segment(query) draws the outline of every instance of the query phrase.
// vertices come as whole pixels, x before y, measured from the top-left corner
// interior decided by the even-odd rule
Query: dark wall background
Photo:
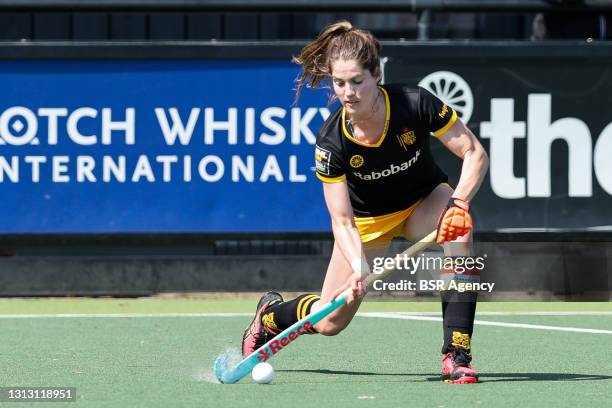
[[[418,30],[418,15],[413,13],[245,13],[163,12],[125,12],[121,13],[89,12],[1,12],[0,17],[0,40],[45,40],[211,40],[251,40],[304,39],[311,38],[327,24],[342,19],[348,19],[356,26],[372,30],[381,39],[416,39]],[[459,13],[439,12],[431,15],[429,34],[431,39],[529,39],[533,34],[533,26],[537,13]],[[579,38],[599,32],[599,14],[593,13],[587,15],[583,23],[574,21],[571,31],[558,28],[565,24],[561,17],[550,20],[552,38]]]

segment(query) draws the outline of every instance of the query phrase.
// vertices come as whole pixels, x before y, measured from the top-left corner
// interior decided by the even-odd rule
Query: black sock
[[[469,354],[471,350],[471,340],[473,329],[477,297],[477,292],[459,292],[455,290],[441,291],[444,334],[444,343],[442,349],[443,354],[450,352],[456,347],[463,347]]]
[[[292,300],[274,304],[268,308],[262,316],[262,322],[266,328],[275,333],[278,333],[286,329],[309,314],[313,304],[320,299],[320,296],[311,294],[305,294],[299,296]],[[316,333],[316,331],[313,327],[309,332]]]

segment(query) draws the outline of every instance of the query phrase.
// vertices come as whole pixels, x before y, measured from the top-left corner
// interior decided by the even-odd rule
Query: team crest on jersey
[[[407,150],[407,146],[414,144],[416,140],[416,136],[415,133],[407,128],[404,128],[402,134],[400,135],[396,135],[397,138],[400,145],[406,150]]]
[[[315,149],[315,153],[316,171],[323,175],[329,175],[330,173],[331,152],[316,145]]]
[[[361,167],[364,163],[364,158],[360,155],[353,155],[350,159],[349,164],[350,162],[351,167],[356,168],[357,168]]]

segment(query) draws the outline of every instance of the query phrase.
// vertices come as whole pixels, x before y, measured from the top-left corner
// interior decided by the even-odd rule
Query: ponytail
[[[369,31],[354,28],[349,21],[340,21],[324,28],[317,37],[303,48],[298,56],[293,57],[292,62],[302,66],[302,71],[296,80],[297,84],[295,103],[299,98],[303,87],[318,88],[322,81],[331,76],[331,62],[340,59],[350,60],[355,58],[363,67],[369,69],[373,75],[379,65],[379,55],[381,48],[380,44]]]

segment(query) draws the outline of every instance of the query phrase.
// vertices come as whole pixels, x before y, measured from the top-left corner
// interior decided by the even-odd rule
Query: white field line
[[[200,318],[213,317],[248,317],[254,315],[251,313],[179,313],[174,312],[166,313],[125,313],[118,312],[114,313],[72,313],[50,314],[0,314],[0,319],[34,319],[57,318],[163,318],[196,317]],[[477,312],[477,316],[612,316],[612,311],[591,312],[587,311],[565,312],[557,312],[551,311],[549,312]],[[359,312],[356,316],[395,318],[427,316],[441,316],[441,312]]]
[[[476,316],[612,316],[612,311],[522,311],[520,312],[477,312]],[[393,315],[420,316],[441,316],[441,312],[381,312],[386,314]],[[366,312],[357,314],[366,316],[372,313],[378,313],[376,312]]]
[[[103,314],[0,314],[0,319],[42,319],[65,318],[170,318],[193,317],[199,318],[214,317],[243,317],[252,316],[252,313],[158,313],[154,314],[142,313],[105,313]],[[603,334],[612,334],[612,330],[591,329],[555,326],[512,323],[476,320],[475,325],[542,330],[586,333]],[[358,316],[409,320],[430,321],[440,322],[442,319],[439,313],[433,312],[413,313],[391,312],[382,313],[370,312],[358,313]],[[488,312],[482,312],[477,315],[506,316],[538,316],[542,315],[551,316],[591,315],[595,316],[599,315],[610,316],[612,313],[604,312]]]
[[[473,322],[477,325],[515,328],[541,330],[573,332],[599,334],[605,334],[612,335],[612,330],[591,329],[570,327],[540,325],[512,323],[476,320]],[[425,316],[409,315],[393,313],[370,313],[361,315],[365,317],[372,317],[394,319],[429,321],[442,322],[442,317]]]
[[[76,313],[72,314],[0,314],[0,319],[40,319],[63,318],[169,318],[192,317],[204,318],[207,317],[244,317],[248,316],[252,317],[254,313],[123,313],[117,312],[119,313],[103,313],[81,314]]]

